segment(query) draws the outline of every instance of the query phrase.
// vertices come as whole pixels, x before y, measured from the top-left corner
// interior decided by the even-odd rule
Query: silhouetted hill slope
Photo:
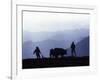
[[[26,41],[38,42],[47,40],[52,39],[50,40],[61,41],[63,40],[64,42],[64,40],[68,42],[69,43],[72,41],[78,41],[76,42],[81,41],[79,40],[89,35],[89,30],[87,29],[74,29],[72,30],[59,31],[55,32],[57,31],[53,32],[32,32],[24,31],[23,34],[23,39],[24,43]]]
[[[89,56],[89,36],[82,39],[82,40],[77,43],[76,44],[76,55],[79,56]],[[68,48],[68,56],[71,56],[71,48]]]
[[[77,51],[77,55],[80,56],[89,56],[89,37],[87,37],[85,38],[79,42],[77,43],[76,47]]]

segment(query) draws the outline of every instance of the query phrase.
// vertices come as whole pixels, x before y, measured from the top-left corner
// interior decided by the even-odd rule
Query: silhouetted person
[[[36,49],[35,49],[33,54],[35,54],[36,52],[37,59],[40,59],[40,56],[41,52],[39,48],[40,47],[36,47]]]
[[[71,52],[72,56],[76,56],[76,49],[75,51],[76,46],[75,46],[74,42],[72,42],[71,47]]]

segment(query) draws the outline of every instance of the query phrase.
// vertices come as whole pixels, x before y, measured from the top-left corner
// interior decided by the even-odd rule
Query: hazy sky
[[[73,14],[63,13],[65,14],[61,13],[48,13],[40,12],[42,13],[38,12],[23,12],[23,30],[26,31],[33,32],[37,32],[52,31],[61,31],[71,29],[78,29],[82,28],[87,29],[89,28],[89,19],[90,19],[89,15],[83,14]]]

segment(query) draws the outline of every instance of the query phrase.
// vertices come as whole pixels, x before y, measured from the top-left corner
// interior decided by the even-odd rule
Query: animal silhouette
[[[50,49],[50,58],[58,58],[60,55],[61,58],[65,56],[63,55],[67,55],[67,49],[59,48],[53,48],[55,49]]]

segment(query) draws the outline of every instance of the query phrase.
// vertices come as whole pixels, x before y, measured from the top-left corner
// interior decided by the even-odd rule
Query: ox
[[[64,55],[67,55],[67,49],[59,48],[53,48],[55,49],[50,49],[50,58],[58,58],[60,55],[60,57],[64,57]]]

